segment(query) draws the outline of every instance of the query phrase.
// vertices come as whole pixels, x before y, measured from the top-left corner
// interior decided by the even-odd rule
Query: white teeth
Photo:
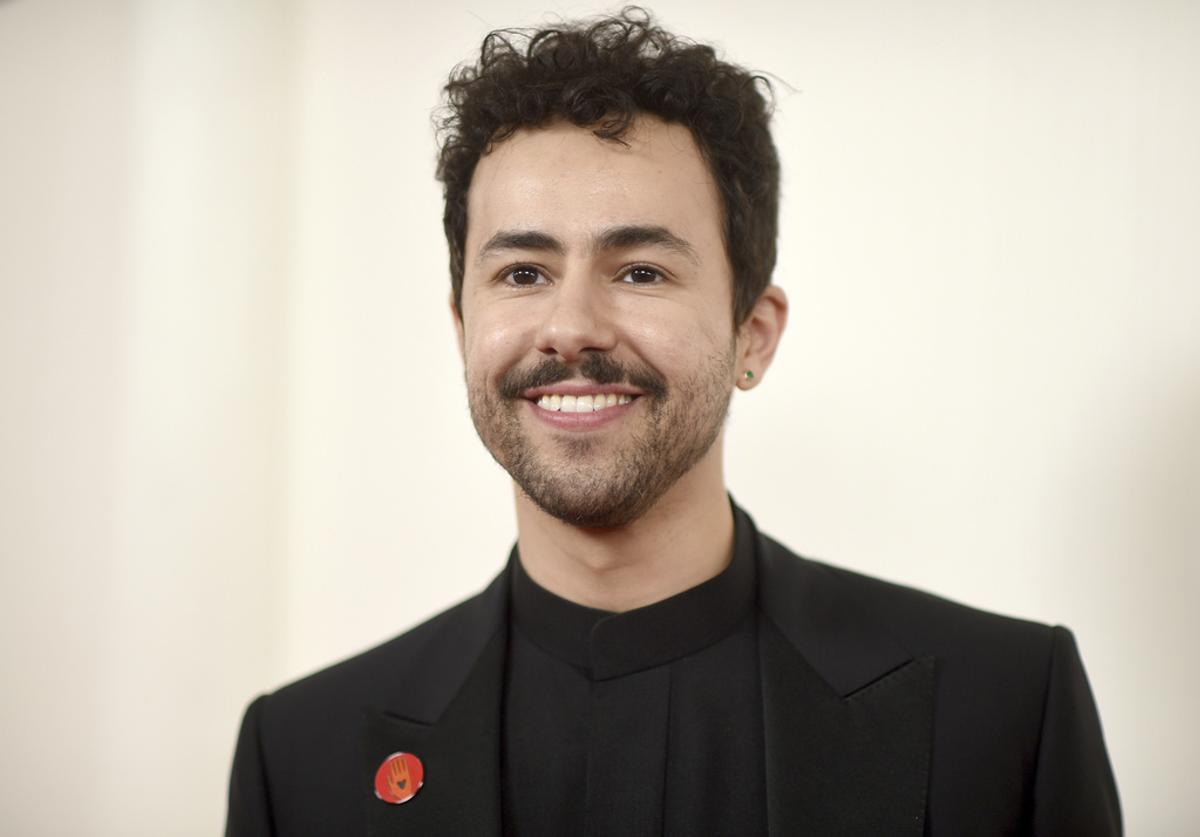
[[[572,395],[544,395],[540,397],[537,403],[539,407],[552,411],[585,413],[597,411],[614,406],[627,404],[632,401],[634,397],[624,394],[608,393],[602,394],[576,396]]]

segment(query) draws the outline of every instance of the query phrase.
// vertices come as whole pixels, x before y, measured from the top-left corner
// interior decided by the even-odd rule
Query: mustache
[[[574,367],[549,358],[528,369],[511,369],[505,372],[498,381],[498,390],[501,396],[511,399],[520,398],[524,390],[550,385],[577,377],[581,377],[602,385],[627,384],[638,388],[648,395],[663,397],[667,394],[666,380],[661,374],[647,366],[622,363],[605,354],[588,352],[581,363]]]

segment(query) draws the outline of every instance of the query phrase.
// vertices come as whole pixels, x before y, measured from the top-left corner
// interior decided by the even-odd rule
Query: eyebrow
[[[662,247],[680,254],[694,263],[699,265],[699,256],[692,244],[662,226],[633,224],[610,228],[601,232],[594,237],[591,246],[593,252],[625,249],[646,245]],[[503,230],[496,233],[483,244],[477,256],[477,262],[481,262],[487,257],[497,252],[508,250],[531,250],[549,252],[560,256],[565,254],[567,249],[562,241],[550,234],[535,230]]]
[[[477,258],[477,262],[481,262],[488,256],[500,251],[511,250],[531,250],[552,252],[557,255],[565,255],[565,247],[561,241],[549,234],[533,230],[501,230],[488,239],[480,249]]]
[[[653,225],[626,225],[605,230],[597,236],[593,243],[594,251],[632,248],[636,246],[648,245],[662,247],[687,258],[695,264],[699,264],[699,257],[694,247],[686,240],[674,234],[664,227]]]

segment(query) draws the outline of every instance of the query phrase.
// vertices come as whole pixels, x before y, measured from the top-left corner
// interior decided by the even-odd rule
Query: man
[[[734,386],[748,391],[763,381],[786,323],[787,298],[770,280],[774,262],[779,173],[758,80],[701,47],[664,33],[638,11],[530,36],[492,35],[476,64],[451,78],[440,162],[452,279],[451,304],[474,423],[485,446],[513,478],[519,535],[506,568],[484,592],[378,648],[255,701],[246,713],[232,774],[228,835],[518,835],[1105,835],[1121,833],[1117,796],[1090,690],[1069,631],[994,616],[798,557],[763,535],[727,495],[722,470],[722,428]]]

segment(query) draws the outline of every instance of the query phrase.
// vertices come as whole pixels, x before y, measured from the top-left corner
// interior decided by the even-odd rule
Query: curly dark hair
[[[444,184],[444,228],[449,247],[451,279],[455,304],[460,315],[467,222],[467,192],[480,157],[522,127],[533,127],[561,118],[581,127],[592,127],[596,137],[619,142],[638,114],[648,114],[688,127],[712,172],[723,204],[724,245],[734,274],[733,315],[735,325],[742,324],[769,283],[775,264],[778,221],[779,161],[769,130],[771,85],[765,78],[719,59],[713,47],[681,38],[657,26],[650,12],[638,7],[626,7],[616,16],[538,30],[498,30],[484,38],[477,64],[456,67],[444,89],[446,107],[438,121],[440,146],[436,177]]]

